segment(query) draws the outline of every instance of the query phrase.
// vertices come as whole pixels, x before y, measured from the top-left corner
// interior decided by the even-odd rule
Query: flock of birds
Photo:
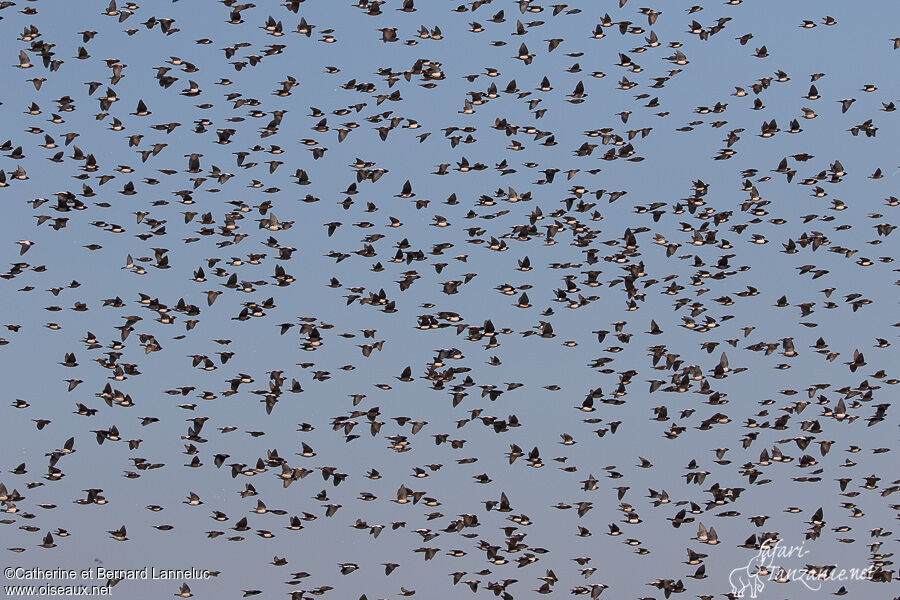
[[[738,598],[728,573],[774,545],[803,545],[810,554],[796,565],[830,594],[874,595],[892,581],[900,470],[892,453],[898,422],[890,398],[896,383],[896,246],[895,81],[853,81],[854,71],[874,53],[899,61],[900,39],[839,32],[850,16],[812,15],[782,28],[793,36],[745,29],[744,21],[778,6],[747,0],[644,8],[624,0],[543,5],[535,0],[390,0],[253,2],[4,2],[0,6],[7,64],[0,184],[8,266],[3,274],[0,359],[10,401],[2,411],[4,450],[0,464],[0,535],[10,564],[52,566],[55,552],[116,567],[136,541],[145,560],[166,568],[182,549],[215,575],[211,580],[166,582],[176,597],[397,598],[584,596]],[[792,45],[837,48],[848,60],[811,74],[794,71]],[[841,582],[829,577],[842,566],[868,567],[866,580]],[[150,583],[112,579],[116,592],[140,599]],[[722,70],[716,63],[737,52],[748,60]],[[773,581],[790,583],[786,565],[776,566]]]

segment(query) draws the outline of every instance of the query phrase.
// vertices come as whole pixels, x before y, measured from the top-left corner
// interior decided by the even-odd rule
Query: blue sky
[[[33,24],[62,65],[51,73],[26,39],[7,45],[7,75],[0,106],[6,134],[3,235],[8,273],[0,283],[4,316],[0,356],[6,389],[0,483],[23,494],[1,528],[8,566],[209,569],[222,571],[215,579],[188,582],[196,597],[231,597],[255,589],[268,598],[330,586],[324,597],[397,598],[402,588],[439,599],[471,593],[447,574],[464,570],[485,598],[489,582],[517,579],[505,589],[515,597],[531,597],[549,568],[558,576],[552,595],[599,583],[614,597],[664,597],[653,580],[682,580],[690,596],[731,592],[728,575],[756,554],[739,546],[751,535],[777,531],[783,545],[804,545],[807,564],[862,567],[894,549],[896,535],[873,538],[871,529],[892,527],[896,415],[868,424],[896,385],[896,235],[883,235],[896,220],[895,114],[882,109],[896,100],[893,5],[822,2],[711,4],[689,14],[690,3],[664,3],[653,26],[635,4],[572,2],[555,17],[551,6],[494,1],[460,12],[454,2],[385,3],[376,17],[348,4],[307,0],[296,15],[275,2],[246,7],[231,25],[228,6],[212,2],[142,2],[125,20],[103,14],[105,2],[22,3],[0,10],[0,31],[11,41]],[[253,466],[271,450],[313,473],[284,489],[273,468],[251,477],[229,475],[231,462]],[[489,319],[498,331],[496,348],[452,326],[421,331],[419,317],[445,312],[476,328]],[[138,599],[178,592],[181,581],[121,582],[112,593]],[[464,355],[437,368],[465,368],[439,390],[423,377],[440,348]],[[376,436],[360,415],[350,441],[332,427],[335,418],[377,407],[383,425]],[[509,525],[528,548],[503,554],[510,563],[490,565],[478,542],[506,548]],[[806,597],[837,591],[841,583],[827,582],[821,591],[772,582],[761,594]],[[115,382],[96,360],[108,351],[141,371]],[[205,417],[196,469],[184,453],[189,419]],[[63,479],[44,482],[47,457],[71,436],[77,452],[58,459]],[[754,484],[744,468],[777,446],[794,461],[762,466]],[[274,369],[288,378],[270,415],[260,401]],[[441,502],[435,507],[391,503],[401,485]],[[479,516],[471,538],[440,530],[465,513]],[[134,407],[107,406],[98,395],[107,383],[132,397]],[[675,369],[653,369],[651,348],[659,344],[682,361]],[[702,373],[684,394],[664,389],[691,364]],[[685,547],[704,554],[708,579],[691,580]],[[712,484],[744,491],[723,506],[707,507]],[[503,420],[514,414],[522,426],[497,433],[470,412]],[[444,73],[432,86],[410,71],[422,59]],[[804,539],[811,516],[821,505],[827,522],[817,540]],[[264,316],[235,321],[245,304],[272,298]],[[376,182],[356,179],[356,158],[386,171]],[[667,521],[693,501],[704,511],[677,529]],[[783,243],[825,236],[827,245],[785,254]],[[56,211],[57,194],[69,191],[85,204],[84,210]],[[524,241],[510,234],[540,210],[537,232]],[[453,146],[444,129],[472,127],[473,142]],[[74,146],[95,157],[98,168],[84,180]],[[316,325],[323,343],[309,352],[301,318]],[[105,505],[75,505],[88,488],[103,489]],[[382,289],[397,312],[358,302]],[[700,522],[720,534],[716,547],[694,540]],[[469,376],[474,383],[456,408],[449,389]],[[630,142],[639,161],[600,158]],[[316,514],[299,533],[285,530],[290,515]],[[92,434],[113,426],[138,449]],[[739,137],[728,160],[714,160],[730,131]],[[269,232],[256,223],[271,213],[291,227]],[[358,520],[386,526],[378,538],[350,527]],[[640,520],[623,524],[618,486]],[[686,209],[698,180],[708,186],[694,214]],[[692,21],[722,29],[704,40],[689,31]],[[71,532],[52,548],[37,547],[57,527]],[[618,147],[585,133],[606,128],[623,141]],[[207,355],[218,368],[208,372],[192,367],[192,355]],[[336,487],[316,467],[334,467],[348,479]],[[724,350],[732,370],[724,379],[711,376]],[[715,231],[715,244],[692,245],[693,231]],[[647,488],[667,491],[672,502],[653,507]],[[505,491],[513,512],[485,511]],[[583,556],[598,570],[585,579],[572,559]],[[832,362],[812,348],[821,336],[837,355]],[[828,411],[843,397],[850,419],[836,420]],[[388,436],[405,435],[412,449],[395,453]],[[174,18],[170,36],[142,22]],[[283,111],[276,134],[260,137],[275,111]],[[120,349],[109,347],[129,320],[134,328]],[[585,517],[554,506],[593,502]],[[165,89],[154,79],[160,66],[178,80]],[[422,25],[442,30],[441,40],[416,38]],[[489,168],[464,173],[453,169],[464,158]],[[622,278],[637,271],[630,310]],[[871,594],[876,583],[844,583],[852,593]],[[289,286],[275,286],[276,264],[295,279]],[[555,337],[529,335],[542,320],[551,323]],[[701,332],[683,327],[692,309],[694,322],[718,325]],[[125,524],[130,540],[117,543],[106,533]],[[274,94],[289,75],[298,83],[285,98]],[[594,413],[575,410],[598,387]],[[467,442],[459,450],[433,440],[440,434]],[[251,514],[258,500],[287,514]],[[399,42],[383,43],[379,28],[396,27]],[[416,435],[395,416],[428,422]],[[268,16],[283,24],[284,36],[266,34]],[[168,306],[165,314],[148,310],[140,294]],[[301,17],[315,26],[310,38],[294,32]],[[199,316],[177,312],[179,298],[200,308]],[[685,483],[687,472],[709,471],[702,485]],[[401,247],[425,260],[391,262]],[[760,125],[775,119],[780,132],[760,138]],[[637,249],[624,252],[625,229],[636,232]],[[201,173],[186,173],[191,153],[200,154]],[[228,528],[245,515],[252,530],[238,534]],[[581,103],[566,102],[580,81],[587,95]],[[771,425],[787,414],[786,427],[747,427],[748,419]],[[253,291],[223,287],[233,273]],[[77,402],[98,410],[92,418],[73,414]],[[792,338],[798,356],[781,355],[783,338]],[[544,466],[527,466],[527,453],[537,447]],[[534,56],[529,65],[515,58],[522,42]],[[217,144],[216,130],[234,128],[228,145]],[[467,280],[455,294],[443,294],[444,282]],[[875,136],[848,131],[871,119]],[[441,549],[432,561],[413,551],[423,546]],[[512,135],[493,127],[499,118],[519,128]],[[414,269],[417,279],[402,292],[397,282]],[[240,373],[254,380],[224,395]],[[539,561],[519,568],[514,560],[528,552]],[[835,479],[847,477],[852,496],[842,496]],[[269,238],[294,252],[281,261]],[[165,466],[137,471],[134,457]],[[638,72],[618,65],[622,53],[640,66]],[[588,157],[573,153],[585,142],[598,145]],[[358,571],[341,576],[338,563],[358,563]],[[606,13],[615,24],[591,38]],[[773,172],[785,157],[795,177]],[[701,384],[728,401],[713,406]],[[182,504],[191,491],[202,497],[201,507]],[[492,402],[478,385],[505,390]],[[358,345],[384,342],[366,359]],[[126,65],[117,83],[109,80],[115,62]],[[600,480],[595,492],[581,489],[590,474]],[[298,570],[311,575],[296,585],[284,584]],[[307,171],[310,185],[295,185],[297,168]],[[484,101],[464,115],[464,102],[480,95]],[[36,66],[16,69],[22,49]],[[674,423],[686,429],[672,440],[663,435]],[[506,242],[507,251],[490,251],[491,237]],[[882,477],[873,490],[861,487],[870,474]],[[194,389],[184,397],[164,393],[183,385]],[[532,523],[518,526],[506,518],[523,513]],[[777,343],[769,356],[747,347]],[[729,421],[698,430],[717,413]],[[382,142],[377,128],[399,119]],[[855,349],[867,364],[850,372]],[[140,99],[153,114],[132,116]],[[526,453],[510,465],[511,443]],[[669,420],[653,420],[658,406],[667,407]],[[144,162],[138,152],[167,144]],[[86,347],[85,332],[95,333],[99,347]],[[227,523],[209,519],[214,509],[228,514]],[[220,470],[213,463],[217,452],[230,455]],[[757,95],[751,87],[762,78],[773,78]],[[76,108],[66,113],[58,103],[66,95]],[[263,56],[270,44],[285,45],[281,53]],[[408,180],[415,197],[397,197]],[[118,99],[102,110],[108,87]],[[410,365],[413,382],[395,380]],[[151,126],[178,122],[171,134]],[[523,291],[532,307],[514,307]],[[206,290],[223,291],[209,307]],[[401,565],[386,577],[381,562]],[[303,441],[317,456],[299,457]],[[822,98],[805,99],[812,82]],[[835,160],[846,173],[832,182]],[[130,180],[138,194],[118,194]],[[148,335],[162,347],[147,354]],[[60,365],[73,351],[78,367]],[[657,202],[659,219],[642,210]],[[193,81],[202,93],[181,95]],[[239,236],[221,234],[230,220]],[[516,270],[526,255],[534,270]],[[423,542],[423,527],[441,534]],[[368,243],[378,255],[356,255]],[[620,421],[616,433],[594,433]],[[623,76],[638,86],[618,90]],[[818,464],[797,466],[804,453]],[[761,528],[747,519],[768,514]],[[677,48],[688,64],[672,64]],[[246,483],[259,495],[241,498]],[[823,457],[818,441],[834,442]],[[305,391],[288,392],[293,377]],[[29,179],[11,178],[20,165]],[[560,446],[563,432],[578,443]],[[546,75],[553,90],[537,90]]]

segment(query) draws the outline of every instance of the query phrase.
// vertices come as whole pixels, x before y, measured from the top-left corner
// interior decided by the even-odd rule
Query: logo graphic
[[[783,546],[779,539],[773,543],[766,541],[760,547],[757,553],[746,565],[730,570],[729,577],[731,592],[735,598],[748,597],[755,600],[765,588],[765,580],[777,583],[801,582],[809,591],[819,591],[822,587],[823,581],[872,580],[875,573],[871,565],[865,568],[840,569],[835,565],[818,566],[807,564],[799,568],[780,563],[786,560],[800,560],[810,552],[802,546]]]
[[[733,569],[729,574],[729,583],[731,586],[731,592],[738,598],[743,598],[749,589],[749,597],[753,599],[757,598],[757,594],[763,590],[765,586],[758,570],[753,568],[754,563],[759,560],[758,556],[750,560],[745,566]]]

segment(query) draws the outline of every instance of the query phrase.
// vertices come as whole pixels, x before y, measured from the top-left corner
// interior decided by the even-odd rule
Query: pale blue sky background
[[[4,548],[26,547],[24,554],[5,553],[4,566],[220,569],[216,580],[189,582],[197,598],[238,597],[240,590],[260,589],[268,599],[325,585],[334,587],[324,598],[398,598],[401,585],[419,597],[452,598],[472,594],[447,574],[463,570],[482,582],[518,579],[507,589],[514,597],[533,597],[547,568],[560,578],[552,594],[602,582],[611,597],[663,597],[646,583],[683,578],[688,596],[729,593],[728,571],[747,563],[754,552],[736,547],[754,532],[779,531],[786,545],[804,543],[805,522],[822,505],[827,523],[820,538],[806,544],[808,564],[868,565],[870,529],[892,528],[895,497],[879,495],[897,477],[895,451],[873,455],[874,447],[895,448],[897,415],[868,428],[866,418],[891,399],[897,347],[874,348],[876,336],[896,344],[896,236],[878,237],[874,226],[896,222],[896,113],[882,112],[882,103],[897,102],[896,8],[892,3],[748,1],[687,14],[690,3],[657,3],[662,14],[651,29],[635,1],[570,3],[581,14],[552,16],[549,4],[542,13],[522,16],[517,3],[495,1],[473,12],[454,13],[456,2],[416,2],[416,13],[389,1],[376,18],[344,2],[304,1],[297,16],[275,2],[244,10],[241,26],[226,23],[230,11],[219,2],[145,2],[123,23],[101,15],[105,2],[19,3],[0,12],[0,32],[9,41],[33,23],[64,64],[56,71],[13,68],[24,42],[8,43],[1,111],[4,134],[26,157],[2,159],[5,262],[47,266],[1,282],[3,323],[20,324],[19,332],[0,330],[5,401],[0,481],[25,497],[0,531]],[[566,270],[547,268],[551,263],[585,263],[585,252],[572,244],[572,231],[557,233],[557,245],[509,240],[502,254],[468,242],[465,228],[479,226],[484,240],[506,234],[539,206],[545,218],[537,223],[542,234],[571,187],[628,191],[611,205],[605,194],[596,206],[604,219],[590,222],[590,213],[569,213],[598,232],[591,247],[601,261]],[[728,405],[704,405],[701,394],[647,393],[649,379],[668,379],[671,372],[651,370],[647,347],[660,343],[709,374],[725,349],[732,366],[748,369],[725,379],[708,379]],[[826,392],[830,407],[841,395],[833,391],[865,381],[879,386],[851,424],[821,416],[822,406],[791,416],[789,429],[760,429],[756,442],[742,450],[747,418],[774,421],[814,383],[831,384]],[[197,236],[199,218],[184,225],[181,211],[211,212],[219,228],[231,201],[270,202],[278,219],[294,227],[270,234],[296,249],[290,262],[262,244],[270,233],[257,228],[255,209],[238,222],[244,241],[217,249],[221,236]],[[448,391],[432,391],[421,377],[438,348],[459,348],[477,385],[523,382],[493,403],[469,388],[469,396],[453,409]],[[111,383],[134,398],[134,408],[108,407],[97,396],[111,374],[91,361],[108,348],[88,351],[79,340],[90,330],[105,347],[126,315],[142,316],[118,361],[136,363],[142,374]],[[213,466],[213,454],[230,454],[228,461],[250,464],[275,447],[292,467],[334,466],[350,476],[337,488],[322,480],[318,470],[284,491],[272,471],[235,479]],[[40,127],[61,145],[66,132],[79,132],[74,143],[101,166],[86,182],[96,193],[84,211],[53,211],[56,192],[82,192],[71,150],[60,165],[26,128]],[[690,194],[693,180],[710,184],[704,200],[715,211],[733,211],[729,222],[712,227],[734,247],[692,247],[680,224],[703,222],[671,208]],[[503,547],[508,514],[528,514],[525,544],[550,550],[534,566],[493,565],[475,548],[480,539]],[[647,295],[637,311],[626,311],[620,265],[602,259],[620,250],[600,242],[621,240],[625,227],[651,230],[637,235],[646,276],[636,286]],[[632,142],[642,162],[604,161],[600,145],[589,158],[571,154],[586,140],[583,131],[611,127],[623,137],[628,129],[654,128]],[[512,329],[490,350],[451,329],[414,329],[419,315],[454,310],[469,324]],[[709,485],[746,488],[737,503],[696,515],[696,523],[670,526],[680,500],[706,504]],[[162,324],[137,303],[140,292],[173,307],[180,297],[202,310],[193,330]],[[366,393],[358,409],[381,408],[382,432],[370,437],[364,416],[349,444],[328,424],[353,409],[348,394]],[[409,69],[418,58],[439,62],[447,78],[428,90],[402,77],[392,89],[374,72]],[[202,152],[201,168],[216,166],[236,176],[220,186],[209,178],[183,207],[172,192],[192,188],[185,153]],[[284,394],[270,417],[251,390],[267,387],[267,370],[298,378],[305,391]],[[280,337],[277,324],[303,317],[334,325],[316,352],[302,352],[296,327]],[[728,229],[753,217],[742,209],[742,169],[759,169],[751,179],[768,202],[761,222],[738,233]],[[598,403],[590,416],[573,410],[592,387],[614,392],[622,372],[636,370],[621,406]],[[382,287],[396,301],[397,313],[345,304],[348,286]],[[686,309],[672,310],[677,298],[699,301],[721,325],[706,334],[680,328]],[[769,485],[750,485],[739,472],[774,443],[795,460],[789,464],[760,467]],[[61,458],[65,478],[33,489],[28,482],[42,481],[46,453],[74,434],[77,453]],[[721,254],[732,253],[731,268],[751,267],[719,281],[705,279],[698,298],[690,279],[697,254],[712,274]],[[198,470],[182,467],[186,418],[206,416]],[[852,258],[810,246],[793,255],[778,253],[789,239],[821,231],[837,246],[858,250]],[[415,528],[439,530],[462,513],[476,513],[481,524],[469,540],[446,532],[424,545]],[[357,156],[389,171],[377,183],[363,182],[346,212],[343,191],[356,179],[349,165]],[[459,115],[468,93],[512,80],[531,96],[505,95]],[[259,99],[258,111],[286,110],[278,135],[259,139],[271,117],[248,117],[249,106],[233,109],[224,94]],[[177,592],[179,582],[121,583],[112,594],[139,600]],[[505,158],[516,173],[504,176],[493,170],[432,176],[436,164],[466,159],[492,167]],[[94,119],[111,74],[104,59],[126,63],[118,97],[104,121]],[[394,129],[384,143],[365,117],[384,111],[418,121],[420,130]],[[523,426],[498,435],[477,420],[457,429],[470,410],[518,417]],[[235,72],[220,49],[249,42],[231,61],[286,43],[285,52]],[[219,257],[218,265],[241,280],[271,282],[248,295],[223,288],[205,259]],[[499,118],[552,133],[559,145],[546,148],[521,131],[510,137],[489,127]],[[821,183],[828,196],[798,184],[839,160],[848,173],[840,185]],[[576,311],[552,301],[571,273],[583,295],[600,298]],[[154,247],[167,247],[171,269],[122,270],[127,255],[152,258]],[[173,56],[197,65],[198,73],[168,72],[180,79],[166,91],[152,79]],[[510,444],[539,449],[545,466],[534,470],[503,457]],[[388,503],[401,484],[439,500],[439,508]],[[767,356],[744,349],[793,336],[799,357]],[[509,185],[534,199],[486,208],[474,203]],[[375,95],[340,89],[346,81],[374,82],[378,94],[399,90],[404,100],[376,105]],[[621,36],[616,26],[592,40],[591,32],[606,12],[615,21],[629,20],[647,31]],[[818,419],[816,440],[834,440],[824,459],[813,441],[804,453],[792,440],[809,433],[800,424]],[[135,452],[124,443],[97,444],[90,430],[117,426],[123,438],[144,440]],[[708,580],[689,580],[685,546],[706,554]],[[265,318],[234,322],[243,302],[275,299]],[[165,222],[166,234],[142,241],[134,210]],[[407,265],[389,262],[403,237],[428,260]],[[622,525],[615,486],[630,486],[626,499],[644,521]],[[277,157],[255,151],[246,160],[260,166],[239,168],[232,153],[275,143],[286,151]],[[476,142],[451,148],[441,129],[474,126]],[[732,19],[706,42],[687,32],[693,18],[707,28],[722,16]],[[555,339],[520,335],[546,319],[540,312],[552,305]],[[762,597],[815,597],[798,584],[770,585]],[[363,359],[359,330],[372,327],[385,348]],[[730,160],[713,161],[730,129],[745,128]],[[504,297],[496,285],[534,286],[526,291],[534,307],[513,309],[518,294]],[[352,254],[372,232],[386,235],[372,260]],[[610,335],[599,345],[592,332],[625,320],[629,344]],[[320,517],[299,533],[284,530],[288,517],[308,511]],[[675,297],[642,283],[671,275],[684,287]],[[132,456],[167,465],[126,480]],[[759,95],[763,110],[750,111],[758,78],[788,73]],[[771,172],[783,157],[808,152],[810,160],[790,162],[795,179]],[[126,135],[144,135],[138,149],[169,145],[143,164]],[[103,488],[107,506],[77,506],[86,488]],[[667,258],[654,233],[680,244],[690,259]],[[709,472],[703,486],[684,485],[688,461]],[[358,518],[387,526],[378,539],[349,527]],[[395,198],[407,179],[418,196],[432,201],[417,211],[409,199]],[[403,415],[429,422],[415,437],[390,418]],[[207,354],[219,365],[211,374],[192,368],[189,354]],[[140,25],[150,17],[175,19],[173,36]],[[220,394],[238,372],[256,380],[228,398]],[[890,586],[848,585],[854,595],[896,595]],[[717,547],[696,542],[697,521],[717,530]],[[657,223],[633,208],[664,201],[666,214]],[[478,274],[454,296],[441,293],[441,282]],[[76,32],[93,29],[89,60],[73,59],[82,40]],[[588,515],[554,509],[556,502],[593,501]],[[315,497],[324,487],[340,511],[327,519]],[[833,363],[808,348],[822,335],[838,356]],[[411,40],[420,26],[440,26],[444,40]],[[290,287],[271,286],[276,262],[297,280]],[[820,116],[800,121],[804,132],[788,135],[789,122],[811,106]],[[657,508],[649,504],[647,488],[667,490],[673,502]],[[269,37],[261,28],[270,14],[283,23],[284,37]],[[435,445],[431,434],[468,440],[461,451]],[[694,428],[719,411],[732,421],[706,432]],[[384,436],[407,435],[413,450],[398,455]],[[288,74],[300,83],[286,99],[271,95]],[[585,581],[572,557],[590,556],[597,572]],[[676,40],[691,63],[679,68],[666,61]],[[247,515],[252,529],[240,543],[228,527]],[[877,137],[853,136],[846,130],[871,118]],[[146,356],[137,334],[150,333],[164,349]],[[767,140],[759,137],[760,123],[775,119],[783,132]],[[225,264],[250,253],[267,253],[261,266]],[[37,547],[46,532],[67,529],[53,550]],[[248,514],[258,498],[287,516]],[[224,366],[214,354],[222,337],[236,355]],[[401,294],[395,281],[415,268],[421,278]],[[640,74],[615,66],[622,51],[644,68]],[[505,491],[513,513],[484,512]],[[552,185],[535,185],[541,168],[561,168]],[[311,105],[326,112],[326,134],[310,130],[320,119],[309,116]],[[299,140],[312,139],[329,150],[316,161]],[[874,302],[854,312],[843,299],[854,292]],[[827,74],[815,83],[823,99],[805,100],[812,72]],[[382,44],[378,27],[397,27],[400,43]],[[302,16],[317,27],[309,39],[292,32]],[[523,40],[535,57],[530,66],[512,58]],[[835,478],[852,477],[853,498],[840,497]],[[852,374],[845,364],[859,348],[868,364]],[[563,102],[580,80],[587,100],[576,105]],[[695,115],[695,107],[728,103],[721,115]],[[215,145],[215,129],[234,127],[229,146]],[[812,264],[830,273],[813,281],[796,267]],[[411,477],[413,467],[443,463],[424,480]],[[111,541],[106,531],[126,524],[130,541]],[[310,186],[294,186],[291,176],[298,167],[310,173]],[[351,120],[359,124],[341,144],[334,129]],[[676,441],[662,435],[674,421],[688,429]],[[683,70],[660,89],[648,87],[672,68]],[[75,401],[99,409],[91,418],[74,415]],[[511,37],[516,20],[546,22]],[[35,216],[69,217],[59,232]],[[637,54],[652,28],[662,45]],[[837,26],[797,27],[803,20],[837,19]],[[621,542],[634,537],[651,553],[642,557]],[[149,125],[178,121],[183,125],[167,136]],[[590,363],[608,355],[613,373],[601,374]],[[92,221],[122,224],[121,235],[90,226]],[[177,94],[192,80],[203,90],[192,99]],[[583,285],[583,271],[597,269],[598,289]],[[337,117],[330,112],[364,101],[364,110]],[[162,393],[177,386],[196,387],[185,399]],[[592,432],[610,421],[623,421],[615,435]],[[412,550],[425,545],[442,549],[433,561]],[[666,405],[671,421],[652,421],[654,406]],[[129,115],[142,98],[153,114],[142,118]],[[56,111],[56,99],[69,95],[75,112]],[[790,480],[822,467],[819,483]],[[728,466],[714,464],[714,448],[727,447]],[[303,440],[319,453],[313,459],[296,456]],[[410,364],[416,380],[406,384],[393,379]],[[429,256],[433,243],[453,243],[444,256]],[[200,508],[181,504],[191,490],[202,496]],[[339,264],[322,255],[336,249],[352,256]],[[600,477],[599,490],[586,492],[578,481]],[[807,470],[796,465],[805,452],[820,462]],[[626,92],[615,88],[623,75],[640,85]],[[882,477],[877,490],[864,490],[862,477]],[[647,93],[661,102],[648,109],[634,95]],[[124,308],[101,307],[103,298],[122,297]],[[289,573],[311,574],[301,585],[288,586]],[[815,302],[813,315],[800,319],[799,303]],[[321,30],[333,28],[337,43],[319,42]],[[514,269],[527,254],[535,269],[526,273]],[[541,119],[528,111],[527,101],[540,98]],[[865,515],[855,519],[841,503],[854,502]],[[84,383],[68,394],[64,378],[83,378]],[[190,282],[193,271],[202,265],[209,281]],[[355,562],[360,569],[341,576],[337,564]],[[285,163],[271,176],[264,161],[277,158]],[[880,552],[896,548],[896,534],[885,536]],[[208,118],[207,133],[193,134],[194,121]],[[760,295],[741,299],[735,293],[753,285]],[[211,308],[205,289],[225,291]],[[618,523],[623,535],[606,537],[607,523]],[[106,129],[114,116],[126,126],[122,133]],[[616,481],[603,476],[606,465],[624,474]],[[831,311],[820,289],[835,287]],[[18,164],[30,180],[9,181]],[[58,365],[74,351],[80,367]],[[16,240],[34,241],[21,259]],[[195,398],[202,389],[219,394],[214,401]],[[220,529],[229,535],[206,540],[205,530]],[[81,282],[53,297],[46,289]],[[405,223],[401,229],[386,228],[389,215]],[[761,529],[747,516],[771,515]],[[365,490],[379,496],[373,503],[356,499]],[[116,193],[130,179],[139,193]],[[471,476],[487,473],[493,481],[480,486]],[[766,44],[770,57],[754,58],[754,49]],[[263,528],[277,535],[266,541],[252,533]],[[312,380],[315,369],[333,376],[326,382]],[[74,301],[87,302],[88,312],[71,312]],[[388,578],[382,561],[402,565]],[[479,21],[486,31],[473,35],[467,23]],[[372,467],[383,473],[375,482],[363,476]],[[842,115],[838,99],[857,98]],[[720,510],[739,510],[740,517],[715,517]],[[652,318],[664,335],[646,335]],[[241,499],[246,482],[260,495]],[[546,74],[552,92],[535,91]],[[452,226],[427,226],[441,214]],[[731,96],[736,85],[750,92],[744,99]],[[313,432],[296,433],[298,423],[314,424]],[[268,565],[274,555],[289,560],[283,567]],[[344,224],[329,238],[324,223]],[[40,92],[27,79],[47,77]],[[511,139],[525,144],[520,152],[507,149]],[[84,83],[103,84],[91,98]],[[38,432],[31,419],[52,419]],[[547,53],[549,38],[566,41]],[[561,447],[564,432],[579,443]],[[500,69],[500,77],[485,76],[485,67]],[[599,426],[581,422],[587,416],[604,420]],[[458,465],[457,459],[478,457],[476,464]],[[503,9],[506,23],[488,22]],[[41,115],[22,114],[37,102]],[[140,417],[161,420],[141,428]]]

